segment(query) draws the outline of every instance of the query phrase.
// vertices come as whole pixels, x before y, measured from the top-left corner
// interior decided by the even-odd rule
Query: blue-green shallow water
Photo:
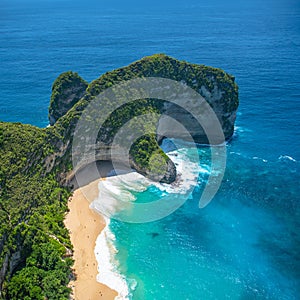
[[[270,162],[258,158],[244,157],[231,151],[233,147],[229,146],[228,165],[223,184],[216,198],[204,210],[197,207],[205,176],[199,178],[199,188],[193,192],[193,197],[172,215],[160,221],[144,224],[126,224],[112,220],[111,227],[117,238],[116,244],[119,251],[117,257],[121,263],[120,271],[130,278],[136,280],[138,284],[132,299],[298,299],[299,294],[300,256],[299,252],[300,238],[299,232],[300,212],[298,199],[299,164],[284,158]],[[209,150],[199,149],[201,157]],[[205,161],[201,163],[205,166]]]
[[[240,104],[235,137],[228,146],[228,159],[226,173],[220,190],[214,200],[203,210],[198,209],[198,198],[203,184],[183,207],[165,219],[150,224],[134,225],[112,222],[111,226],[116,235],[121,271],[139,282],[132,298],[142,299],[299,299],[300,291],[299,223],[300,99],[300,29],[299,0],[235,1],[153,1],[147,3],[96,1],[41,1],[3,0],[0,4],[0,120],[25,122],[44,127],[48,124],[47,114],[52,82],[62,71],[73,70],[89,81],[110,70],[127,64],[146,55],[162,52],[187,61],[220,67],[235,75],[240,91]]]

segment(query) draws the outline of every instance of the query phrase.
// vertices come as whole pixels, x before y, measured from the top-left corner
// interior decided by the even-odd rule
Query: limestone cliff
[[[65,115],[61,116],[54,125],[54,129],[57,130],[64,140],[64,144],[69,143],[69,147],[72,147],[70,141],[75,129],[78,119],[92,99],[108,88],[116,84],[136,78],[142,77],[155,77],[166,78],[183,83],[200,93],[213,109],[219,120],[226,140],[230,139],[234,131],[234,124],[239,101],[238,98],[238,89],[234,77],[219,69],[180,61],[163,54],[156,54],[142,59],[125,67],[106,73],[89,84],[84,92],[84,85],[82,85],[81,93],[85,95],[80,99],[74,98],[72,103],[76,102],[73,107],[69,109],[71,102],[57,101],[57,107],[51,106],[49,115],[60,116],[62,112],[67,111]],[[113,137],[120,127],[133,117],[142,113],[146,110],[165,114],[177,120],[186,127],[193,138],[198,143],[207,143],[208,141],[205,133],[202,127],[195,120],[191,114],[184,110],[184,102],[179,106],[162,101],[159,105],[147,101],[142,106],[136,105],[129,108],[124,107],[121,112],[114,112],[106,123],[106,127],[99,134],[99,145],[102,145],[98,150],[99,158],[103,156],[103,151],[109,152],[109,147],[103,147],[103,145],[109,146],[113,139]],[[169,127],[164,123],[164,133],[156,138],[160,139],[164,136],[184,138],[188,138],[178,134],[175,127]],[[145,171],[148,166],[139,164],[134,156],[131,155],[131,166],[144,175],[152,173]],[[164,181],[169,183],[174,180],[174,176],[168,176],[174,173],[174,165],[166,159],[166,164],[168,168]],[[55,90],[55,97],[58,99],[64,99],[65,95],[65,91],[61,88],[62,96]],[[59,77],[56,81],[55,85],[62,86],[60,82],[64,77]],[[154,139],[155,146],[153,152],[159,149],[158,143]],[[99,110],[99,114],[104,113],[105,104]],[[70,153],[70,149],[66,149],[66,153]],[[146,161],[144,158],[139,161]],[[86,140],[87,145],[90,141]],[[139,155],[137,150],[135,154]]]

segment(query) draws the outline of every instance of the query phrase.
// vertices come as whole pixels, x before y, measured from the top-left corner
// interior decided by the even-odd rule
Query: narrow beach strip
[[[90,203],[86,198],[87,195],[89,200],[97,198],[99,193],[98,188],[99,180],[95,180],[89,184],[79,189],[75,190],[68,203],[69,211],[65,219],[65,226],[69,229],[71,241],[74,247],[73,258],[75,262],[73,267],[76,275],[76,279],[70,283],[72,290],[72,299],[79,300],[97,300],[102,299],[109,300],[114,299],[119,294],[105,285],[97,282],[97,277],[98,271],[97,266],[97,262],[94,251],[97,238],[106,225],[104,218],[89,208]]]

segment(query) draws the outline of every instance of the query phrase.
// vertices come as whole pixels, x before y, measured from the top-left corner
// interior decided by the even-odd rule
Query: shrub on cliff
[[[52,93],[50,101],[49,112],[49,117],[50,125],[53,125],[61,116],[65,115],[68,110],[73,107],[76,102],[82,98],[88,85],[87,82],[82,79],[78,74],[74,72],[70,71],[63,73],[57,78],[53,84],[52,89]]]

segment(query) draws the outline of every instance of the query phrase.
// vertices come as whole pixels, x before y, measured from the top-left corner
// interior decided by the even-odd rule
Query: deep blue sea
[[[116,237],[116,246],[119,251],[116,257],[119,261],[119,272],[138,283],[130,296],[135,300],[187,299],[191,300],[230,299],[250,300],[255,299],[300,299],[300,74],[300,2],[296,0],[236,0],[222,1],[218,0],[152,1],[144,3],[129,1],[40,1],[2,0],[0,4],[0,120],[27,123],[42,127],[48,126],[47,113],[52,83],[61,72],[74,70],[89,82],[112,69],[126,65],[147,55],[162,53],[187,61],[221,68],[234,75],[239,86],[240,102],[234,138],[227,146],[227,168],[221,187],[214,200],[205,209],[199,209],[197,201],[206,179],[199,175],[199,184],[188,201],[173,214],[162,220],[145,224],[129,224],[113,221],[109,224]],[[199,148],[199,153],[205,158],[207,149]],[[186,146],[187,162],[190,150]]]

